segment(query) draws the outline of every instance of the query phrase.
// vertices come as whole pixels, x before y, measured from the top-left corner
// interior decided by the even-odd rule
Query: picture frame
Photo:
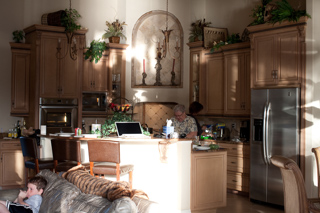
[[[208,27],[204,27],[204,47],[207,48],[212,48],[213,46],[213,42],[216,41],[217,43],[221,41],[226,41],[228,36],[228,32],[227,28]]]

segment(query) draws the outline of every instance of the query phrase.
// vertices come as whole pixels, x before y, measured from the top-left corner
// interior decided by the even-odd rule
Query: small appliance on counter
[[[250,138],[250,121],[248,120],[249,121],[245,121],[241,122],[240,129],[240,140],[242,141],[249,142]]]

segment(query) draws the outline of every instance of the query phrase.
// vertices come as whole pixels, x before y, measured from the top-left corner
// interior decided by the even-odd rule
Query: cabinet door
[[[218,54],[205,55],[205,67],[204,72],[201,72],[202,75],[200,84],[205,83],[199,86],[201,87],[200,94],[200,102],[204,103],[204,112],[207,114],[223,114],[224,108],[224,67],[223,58],[222,54],[218,53]]]
[[[11,88],[11,115],[28,115],[29,111],[29,78],[30,56],[30,44],[19,44],[11,43],[12,59],[12,65]]]
[[[221,207],[226,206],[227,176],[227,170],[226,166],[227,162],[227,156],[226,152],[214,153],[210,153],[205,153],[191,154],[191,211],[197,211],[204,210],[215,209]]]
[[[224,78],[225,84],[225,97],[224,112],[225,114],[240,115],[250,115],[250,98],[248,99],[250,96],[250,84],[248,80],[250,79],[250,54],[249,49],[247,51],[243,51],[239,53],[237,51],[234,53],[225,55],[224,61],[225,63],[225,74]]]
[[[95,62],[91,62],[88,60],[84,60],[83,76],[82,79],[82,90],[85,91],[92,91],[93,89],[93,63]]]
[[[59,82],[58,80],[59,86],[59,97],[68,98],[77,98],[79,94],[80,88],[79,79],[79,75],[80,73],[78,60],[82,60],[83,56],[78,54],[78,58],[74,61],[71,57],[70,58],[69,53],[65,57],[59,60]],[[67,41],[66,39],[61,39],[61,43],[67,48],[68,48]],[[63,49],[62,48],[62,52],[67,50]],[[79,49],[78,52],[80,52]]]
[[[269,85],[275,85],[274,78],[272,74],[276,67],[276,35],[270,35],[268,36],[258,36],[254,37],[252,55],[252,60],[251,83],[251,88],[259,87],[263,87]]]
[[[4,150],[2,151],[1,152],[1,186],[3,187],[8,186],[12,186],[23,185],[24,183],[24,172],[25,170],[24,165],[24,161],[23,157],[22,152],[21,150]]]
[[[61,89],[59,86],[59,70],[60,68],[59,61],[57,58],[57,50],[59,38],[61,41],[61,53],[65,49],[66,43],[66,39],[62,39],[61,35],[56,33],[42,33],[41,39],[40,64],[40,97],[44,97],[51,98],[59,97],[59,93]]]
[[[296,84],[300,83],[301,58],[300,56],[301,54],[299,34],[298,31],[296,31],[278,34],[277,41],[277,53],[276,57],[278,61],[277,62],[277,66],[276,68],[277,72],[277,76],[276,81],[278,85],[285,85]]]

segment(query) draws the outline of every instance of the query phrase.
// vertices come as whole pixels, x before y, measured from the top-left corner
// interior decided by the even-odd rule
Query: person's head
[[[191,103],[189,107],[189,112],[191,115],[195,115],[200,112],[203,108],[203,105],[200,103],[196,101],[195,101]]]
[[[186,117],[185,109],[184,105],[179,104],[177,105],[173,108],[175,118],[180,122],[182,122]]]
[[[46,188],[47,183],[46,179],[41,176],[37,176],[32,178],[31,178],[28,183],[27,196],[29,198],[34,195],[41,195],[43,193],[45,186]]]

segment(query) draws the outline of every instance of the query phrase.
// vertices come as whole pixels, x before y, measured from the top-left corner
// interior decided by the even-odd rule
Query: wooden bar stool
[[[72,168],[73,167],[81,164],[81,155],[80,140],[70,139],[52,139],[51,141],[53,158],[54,162],[54,168],[56,173],[61,172],[65,172]],[[83,165],[88,167],[90,166],[88,165]]]
[[[120,179],[120,175],[124,174],[129,173],[129,180],[131,190],[132,188],[132,176],[134,165],[120,165],[120,143],[116,141],[89,140],[88,143],[88,147],[90,166],[90,175],[115,175],[118,182]]]
[[[35,170],[35,174],[39,174],[40,170],[46,169],[50,169],[52,172],[54,168],[54,163],[52,158],[41,158],[40,160],[37,144],[36,138],[26,137],[20,137],[20,142],[24,159],[25,163],[25,170],[26,168],[25,175],[25,180],[27,185],[28,180],[33,176],[29,176],[29,174],[28,169],[32,169]]]

